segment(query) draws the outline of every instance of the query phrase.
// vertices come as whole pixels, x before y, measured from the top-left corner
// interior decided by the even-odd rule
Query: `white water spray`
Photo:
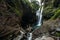
[[[27,0],[30,2],[31,4],[31,0]]]

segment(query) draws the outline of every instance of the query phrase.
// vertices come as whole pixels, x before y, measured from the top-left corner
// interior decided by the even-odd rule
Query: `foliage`
[[[53,12],[54,9],[47,7],[44,9],[43,16],[45,19],[50,19],[54,14],[54,10]]]
[[[39,5],[35,2],[37,1],[33,1],[31,4],[32,9],[35,11],[37,11],[39,7]]]
[[[58,32],[57,31],[55,35],[58,37],[60,37],[60,33]]]
[[[29,11],[31,9],[32,12],[36,12],[37,9],[38,11],[39,5],[35,4],[37,3],[35,2],[30,3],[28,0],[7,0],[7,3],[10,8],[11,10],[12,8],[12,12],[13,11],[18,15],[21,17],[23,15],[23,11],[28,10],[26,9],[30,7]],[[11,2],[10,3],[10,1],[11,1]]]
[[[51,1],[47,0],[45,2],[44,10],[43,15],[43,16],[45,20],[50,19],[55,19],[59,17],[60,16],[59,13],[60,15],[59,9],[60,11],[60,5],[59,7],[60,3],[59,0],[49,0]],[[57,6],[58,6],[58,7],[57,8]]]
[[[22,9],[19,8],[22,8],[21,1],[19,0],[6,0],[7,5],[8,3],[8,8],[9,6],[11,10],[21,17],[22,15]]]
[[[55,19],[59,17],[60,15],[60,9],[58,9],[56,10],[54,16],[50,19]]]
[[[36,12],[40,6],[36,3],[38,1],[34,1],[30,3],[28,0],[25,0],[24,3],[31,7],[32,11],[32,12]]]

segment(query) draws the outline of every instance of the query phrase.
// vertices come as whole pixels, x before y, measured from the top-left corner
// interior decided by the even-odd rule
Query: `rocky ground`
[[[55,33],[58,31],[56,29],[60,27],[60,19],[59,18],[55,20],[50,20],[43,22],[43,23],[42,27],[33,32],[33,40],[60,40],[58,37],[60,37],[55,35]],[[18,38],[17,37],[17,39],[18,39]]]
[[[52,35],[53,36],[57,37],[55,35],[56,31],[57,33],[56,29],[60,27],[60,18],[59,18],[55,20],[50,20],[43,22],[43,23],[42,27],[37,30],[33,33],[33,39],[37,38],[40,39],[40,37],[43,37],[43,35],[47,35],[50,39],[51,36],[52,39]]]
[[[51,37],[42,36],[42,39],[41,37],[34,39],[37,40],[55,40]]]

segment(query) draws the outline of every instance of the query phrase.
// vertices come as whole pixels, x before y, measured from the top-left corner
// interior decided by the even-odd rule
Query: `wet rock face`
[[[27,27],[30,26],[31,26],[36,23],[37,19],[36,13],[34,12],[32,12],[32,10],[30,6],[28,5],[24,5],[27,7],[24,7],[23,14],[21,20],[21,25],[23,29],[29,28]]]
[[[25,14],[22,16],[21,26],[22,26],[22,28],[26,29],[28,24],[29,25],[32,26],[32,24],[35,24],[36,21],[36,16],[33,13],[27,13],[27,14]],[[25,28],[24,27],[25,27]]]

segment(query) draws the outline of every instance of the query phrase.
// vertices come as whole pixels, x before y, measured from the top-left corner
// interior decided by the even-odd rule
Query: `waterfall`
[[[36,26],[41,26],[42,22],[41,24],[42,18],[43,7],[44,3],[41,4],[41,1],[39,5],[42,6],[37,10],[36,15],[37,17],[38,15],[38,22]]]
[[[39,6],[40,6],[38,10],[36,12],[36,16],[38,17],[37,21],[38,20],[36,25],[34,26],[33,27],[33,31],[37,29],[41,26],[42,22],[42,16],[43,8],[44,2],[41,1],[43,0],[34,0],[37,1]]]
[[[36,15],[38,18],[37,26],[36,24],[33,28],[33,31],[32,32],[40,27],[42,23],[41,20],[42,22],[42,15],[44,2],[42,3],[41,4],[41,0],[29,0],[30,4],[32,1],[38,1],[38,5],[41,7],[36,11]],[[32,33],[29,33],[28,37],[27,38],[28,40],[32,40]]]

